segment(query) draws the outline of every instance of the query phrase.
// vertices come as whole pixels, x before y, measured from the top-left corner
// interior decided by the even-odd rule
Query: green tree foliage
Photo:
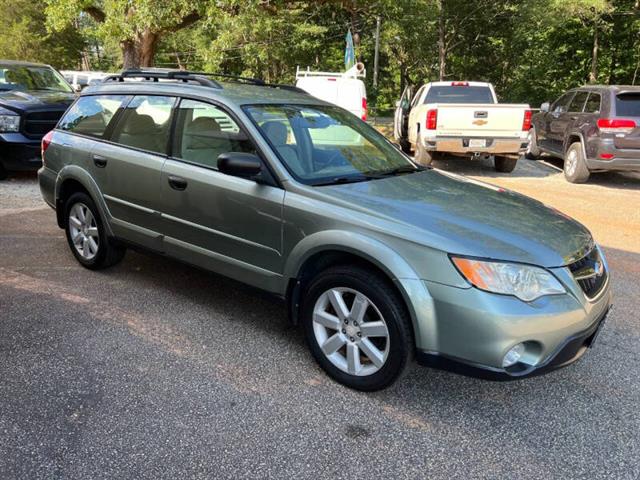
[[[297,66],[319,70],[341,71],[343,67],[344,39],[348,28],[353,32],[357,56],[367,67],[369,105],[383,113],[391,111],[403,88],[433,80],[480,80],[493,82],[502,101],[525,102],[536,106],[569,88],[587,83],[640,83],[640,0],[231,0],[201,1],[176,0],[47,0],[48,23],[55,34],[20,26],[21,13],[37,11],[24,0],[18,0],[17,14],[6,16],[2,21],[17,24],[12,28],[25,33],[7,44],[16,50],[21,43],[39,42],[39,36],[61,35],[70,24],[78,26],[85,42],[84,49],[92,54],[92,63],[109,68],[153,64],[164,67],[214,70],[233,74],[258,77],[273,82],[293,82]],[[381,18],[380,65],[378,88],[372,86],[376,16]],[[80,63],[77,57],[64,66]]]
[[[57,67],[78,67],[80,63],[80,54],[84,46],[84,40],[72,23],[58,32],[49,33],[45,27],[46,17],[40,4],[31,0],[0,0],[0,33],[0,58],[5,59],[21,60],[47,63]]]

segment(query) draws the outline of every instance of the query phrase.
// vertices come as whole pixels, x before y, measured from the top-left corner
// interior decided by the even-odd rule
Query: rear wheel
[[[67,240],[72,252],[80,264],[89,269],[100,269],[108,267],[117,263],[123,258],[125,251],[123,247],[116,245],[107,237],[103,222],[93,200],[85,193],[79,192],[72,195],[65,204],[65,228]]]
[[[365,391],[379,390],[391,384],[402,374],[412,354],[414,346],[410,323],[403,301],[390,283],[373,272],[356,266],[342,266],[328,269],[317,276],[306,291],[303,312],[303,320],[307,342],[315,359],[329,376],[348,387]]]
[[[418,140],[415,150],[415,155],[414,159],[416,163],[424,166],[428,166],[432,163],[435,153],[436,152],[431,152],[427,151],[423,145],[422,145],[420,140]]]
[[[494,161],[495,170],[499,172],[506,173],[510,173],[515,169],[517,162],[517,158],[508,157],[500,156],[495,156]]]
[[[531,128],[528,133],[528,145],[524,156],[528,159],[534,160],[538,159],[541,154],[541,152],[538,147],[537,142],[536,134],[535,133],[535,129]]]
[[[584,183],[589,179],[590,173],[586,165],[583,153],[582,144],[579,142],[574,142],[566,152],[564,162],[564,173],[566,180],[572,183]]]

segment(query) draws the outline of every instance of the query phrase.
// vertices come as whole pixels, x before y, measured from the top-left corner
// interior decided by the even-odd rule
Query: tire
[[[403,300],[388,280],[369,270],[354,266],[340,266],[327,269],[312,280],[305,292],[302,314],[302,320],[308,345],[314,358],[330,377],[348,387],[363,391],[376,391],[389,386],[401,376],[413,355],[414,344],[410,320]],[[340,304],[336,296],[341,298],[344,309],[341,314],[332,306]],[[355,305],[366,305],[359,316]],[[325,354],[327,350],[333,352]]]
[[[589,179],[590,173],[588,169],[584,158],[582,146],[581,142],[573,142],[565,154],[564,161],[564,165],[563,169],[566,180],[572,183],[584,183]]]
[[[428,151],[423,147],[419,139],[415,148],[415,155],[414,159],[416,163],[425,166],[430,166],[434,158],[435,154]]]
[[[539,158],[541,154],[541,152],[538,147],[537,142],[537,137],[535,133],[535,129],[531,128],[528,133],[528,146],[524,155],[526,159],[535,160]]]
[[[3,164],[0,161],[0,180],[4,180],[8,178],[8,173]]]
[[[72,252],[80,264],[88,269],[95,270],[106,268],[119,262],[125,254],[125,248],[116,244],[107,237],[103,221],[93,200],[85,193],[80,192],[72,194],[65,204],[64,211],[64,222],[67,241]]]
[[[517,162],[517,158],[506,157],[502,156],[495,156],[494,161],[494,166],[496,171],[504,173],[511,173],[515,169]]]

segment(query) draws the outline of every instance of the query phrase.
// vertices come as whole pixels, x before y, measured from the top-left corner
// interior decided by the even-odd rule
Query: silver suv
[[[522,195],[433,169],[419,167],[369,125],[348,112],[287,86],[269,85],[246,79],[218,82],[209,74],[147,71],[122,73],[84,91],[42,143],[44,165],[38,175],[44,200],[56,210],[58,225],[65,230],[71,251],[83,266],[95,270],[121,261],[127,245],[143,247],[219,273],[284,297],[292,322],[302,324],[313,356],[330,376],[353,389],[380,390],[398,378],[414,355],[423,364],[496,379],[522,378],[572,363],[591,345],[610,306],[609,274],[603,254],[583,225]]]

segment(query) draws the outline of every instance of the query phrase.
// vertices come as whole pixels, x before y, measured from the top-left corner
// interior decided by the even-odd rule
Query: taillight
[[[52,131],[54,130],[50,131],[42,138],[41,143],[41,157],[44,164],[44,155],[50,144],[53,137],[54,131]]]
[[[626,119],[614,119],[602,118],[597,120],[597,125],[601,132],[606,133],[627,133],[633,130],[637,126],[634,120]]]
[[[362,118],[363,121],[366,121],[367,117],[367,101],[366,97],[362,97],[362,109],[363,113],[361,118]]]
[[[523,131],[529,131],[531,127],[532,110],[525,110],[522,128]]]
[[[426,120],[426,129],[429,130],[436,130],[437,126],[437,109],[431,109],[427,111]]]
[[[451,86],[469,86],[469,82],[463,81],[453,81],[455,82],[451,82]]]

